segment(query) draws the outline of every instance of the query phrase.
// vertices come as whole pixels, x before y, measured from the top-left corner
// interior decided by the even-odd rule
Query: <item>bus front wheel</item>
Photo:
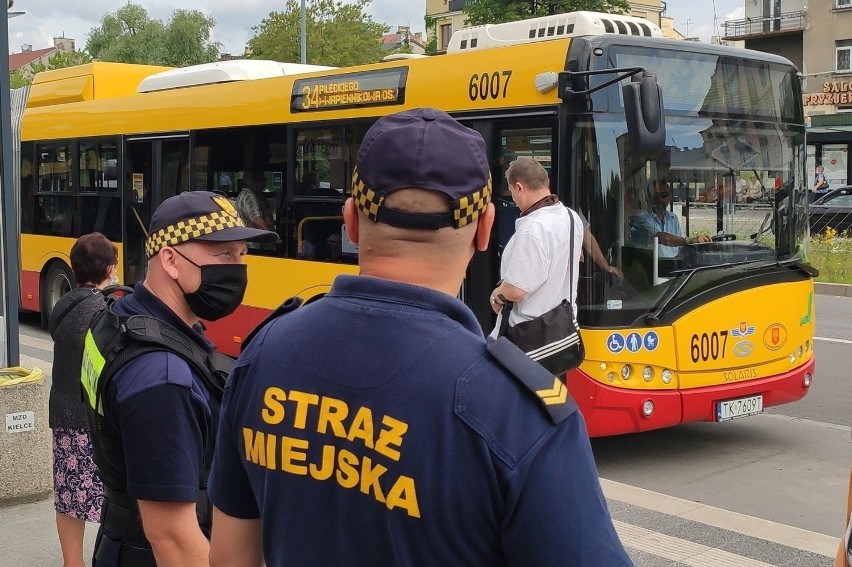
[[[42,283],[41,297],[42,299],[42,313],[41,322],[43,327],[47,328],[48,322],[55,306],[59,299],[74,287],[74,278],[71,269],[62,262],[59,261],[52,263]]]

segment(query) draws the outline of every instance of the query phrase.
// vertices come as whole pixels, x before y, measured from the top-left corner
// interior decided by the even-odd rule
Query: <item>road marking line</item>
[[[809,419],[796,416],[790,416],[778,413],[764,413],[759,417],[764,418],[780,419],[783,420],[792,421],[844,432],[848,433],[852,431],[852,427],[840,424],[837,424]]]
[[[815,340],[830,342],[842,343],[847,344],[852,344],[852,340],[835,338],[827,337],[823,337],[815,336],[814,339]]]
[[[686,540],[670,536],[615,520],[614,524],[624,546],[632,549],[641,551],[694,567],[773,567],[766,563]]]
[[[708,525],[779,544],[828,557],[835,557],[838,542],[838,538],[735,512],[730,511],[601,478],[601,483],[604,493],[607,498],[692,521]]]

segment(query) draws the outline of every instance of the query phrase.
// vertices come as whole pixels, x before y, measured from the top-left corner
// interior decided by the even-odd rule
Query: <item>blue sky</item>
[[[79,49],[84,48],[87,33],[97,25],[106,11],[114,11],[120,2],[100,2],[89,0],[15,0],[14,10],[25,11],[25,15],[9,19],[9,48],[12,53],[20,52],[22,44],[31,44],[34,49],[50,47],[54,36],[74,38]],[[214,17],[217,23],[214,29],[214,39],[222,44],[222,51],[236,54],[241,53],[246,42],[253,34],[251,29],[272,11],[283,7],[286,0],[182,0],[179,4],[171,0],[132,0],[147,9],[151,17],[166,21],[176,7],[200,10]],[[667,14],[675,19],[675,26],[682,33],[707,41],[714,32],[714,5],[720,28],[723,20],[738,9],[742,12],[744,0],[667,0]],[[373,0],[367,11],[375,20],[384,23],[395,30],[397,25],[408,25],[415,31],[424,31],[425,0]]]
[[[52,47],[54,36],[62,36],[75,39],[79,50],[85,46],[87,33],[98,25],[105,12],[115,11],[125,1],[103,2],[87,0],[15,0],[12,11],[25,11],[24,15],[9,19],[9,53],[20,53],[22,44],[30,44],[36,49]],[[158,0],[132,0],[133,4],[142,5],[153,19],[167,20],[175,8],[196,9],[212,16],[216,21],[213,40],[221,42],[223,52],[241,53],[246,42],[253,34],[251,27],[258,25],[271,11],[282,9],[287,0],[183,0],[179,2]],[[393,0],[373,0],[367,11],[376,21],[384,23],[395,30],[397,25],[409,25],[415,32],[424,30],[425,1]]]
[[[742,19],[744,15],[744,0],[665,0],[667,16],[674,18],[675,28],[681,33],[690,37],[697,37],[702,41],[708,42],[712,36],[725,34],[722,22],[726,19]]]

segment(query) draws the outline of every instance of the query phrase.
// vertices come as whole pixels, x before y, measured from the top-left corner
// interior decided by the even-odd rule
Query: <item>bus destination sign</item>
[[[404,103],[408,67],[397,67],[392,69],[369,71],[331,76],[300,79],[295,81],[291,98],[291,112],[318,111],[381,105],[396,105]]]

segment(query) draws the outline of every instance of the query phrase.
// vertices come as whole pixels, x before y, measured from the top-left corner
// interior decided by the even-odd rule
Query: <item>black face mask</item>
[[[201,284],[196,291],[188,293],[178,284],[188,305],[194,314],[203,319],[210,321],[215,321],[234,312],[241,303],[247,287],[247,266],[243,264],[215,264],[199,265],[175,249],[178,254],[201,270]]]

